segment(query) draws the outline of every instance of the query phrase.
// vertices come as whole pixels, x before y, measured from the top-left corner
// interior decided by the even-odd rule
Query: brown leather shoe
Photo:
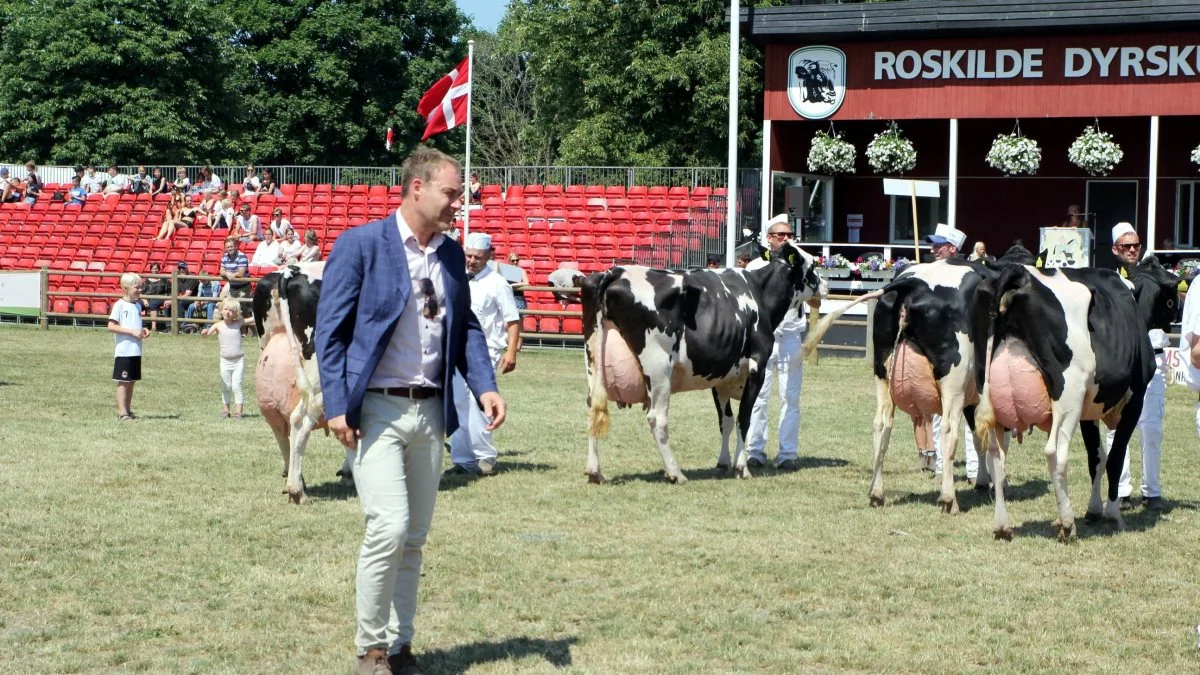
[[[389,656],[387,660],[393,675],[424,675],[424,671],[419,667],[413,655],[409,644],[405,644],[401,648],[400,652]]]
[[[358,657],[355,675],[391,675],[393,672],[389,666],[389,661],[387,650],[383,648],[369,649],[363,656]]]

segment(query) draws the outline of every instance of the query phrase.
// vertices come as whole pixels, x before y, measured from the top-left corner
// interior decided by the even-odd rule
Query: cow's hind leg
[[[1104,475],[1098,468],[1104,464],[1107,453],[1102,442],[1098,426],[1095,421],[1085,420],[1080,422],[1080,432],[1087,452],[1089,473],[1091,480],[1091,492],[1085,517],[1088,522],[1097,522],[1103,518],[1100,486]]]
[[[873,425],[873,434],[874,456],[873,475],[869,493],[871,507],[881,507],[885,503],[883,483],[883,463],[890,441],[890,437],[894,424],[895,407],[891,397],[888,380],[883,378],[876,378],[877,405]]]
[[[729,442],[734,426],[734,420],[729,396],[722,396],[715,387],[712,392],[717,412],[720,431],[722,437],[721,448],[717,464],[718,470],[728,470],[731,466],[729,447]]]
[[[305,408],[302,404],[292,416],[291,441],[291,457],[286,488],[291,502],[295,504],[303,504],[309,501],[305,491],[303,475],[303,457],[307,442],[315,425],[315,420],[305,413]]]
[[[975,411],[975,406],[966,406],[964,410],[964,416],[967,422],[968,428],[973,437],[973,445],[977,460],[977,473],[975,481],[975,490],[985,492],[990,491],[992,471],[989,465],[991,461],[990,448],[981,441],[980,435],[976,432]]]
[[[1006,458],[1010,436],[997,430],[989,435],[989,458],[992,465],[992,474],[995,506],[994,511],[994,527],[993,532],[995,539],[1012,540],[1013,532],[1007,511],[1005,497],[1006,471]],[[983,472],[983,463],[981,462],[979,471]]]
[[[682,484],[688,481],[682,473],[677,464],[669,444],[668,421],[670,388],[650,386],[650,402],[646,416],[652,435],[659,450],[664,464],[664,477],[670,482],[677,484]]]
[[[275,424],[271,424],[271,429],[282,455],[282,476],[286,478],[289,472],[291,453],[288,428],[278,428]]]
[[[1066,543],[1074,541],[1078,536],[1068,493],[1067,468],[1069,445],[1082,410],[1064,410],[1064,406],[1056,406],[1045,451],[1048,469],[1056,497],[1057,517],[1053,524],[1056,530],[1059,541]]]
[[[339,479],[339,484],[344,487],[354,487],[353,470],[353,464],[356,457],[356,449],[346,448],[344,461],[342,466],[335,474]]]

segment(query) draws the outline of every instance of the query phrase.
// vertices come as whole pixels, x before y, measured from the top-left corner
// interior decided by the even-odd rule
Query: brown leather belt
[[[396,387],[394,388],[367,388],[368,392],[378,393],[386,395],[414,399],[426,399],[435,397],[441,395],[441,389],[434,387]]]

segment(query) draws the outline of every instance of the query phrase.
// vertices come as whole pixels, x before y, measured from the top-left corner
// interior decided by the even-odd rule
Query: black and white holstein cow
[[[999,439],[990,449],[996,488],[994,536],[1004,540],[1012,537],[1003,490],[1007,447],[1002,430],[1024,430],[1036,426],[1049,434],[1044,450],[1057,504],[1056,534],[1062,542],[1076,538],[1074,515],[1068,498],[1066,470],[1069,444],[1079,424],[1088,453],[1092,487],[1087,514],[1089,519],[1105,518],[1122,527],[1117,491],[1127,445],[1142,412],[1144,393],[1157,365],[1147,332],[1152,328],[1166,329],[1175,316],[1177,278],[1151,258],[1131,270],[1129,283],[1115,271],[1096,268],[1044,270],[1025,265],[1002,266],[996,279],[983,282],[977,294],[976,344],[980,359],[988,361],[980,379],[982,394],[976,417],[980,437]],[[1108,457],[1104,457],[1097,420],[1116,431]],[[1102,463],[1108,476],[1108,503],[1102,504],[1100,487]]]
[[[291,502],[299,504],[306,501],[302,471],[303,457],[308,439],[314,429],[325,428],[323,402],[313,339],[324,261],[291,265],[266,276],[258,283],[253,296],[253,312],[262,350],[255,372],[256,393],[260,412],[271,428],[282,454],[287,493]],[[343,466],[337,473],[343,485],[352,485],[352,463],[355,451],[347,450]]]
[[[975,293],[981,281],[993,272],[979,263],[956,258],[909,266],[894,281],[825,316],[806,340],[805,357],[813,352],[834,321],[856,304],[874,299],[872,340],[876,389],[876,409],[873,425],[874,466],[869,495],[871,506],[884,506],[883,465],[893,427],[896,406],[911,416],[917,425],[932,415],[941,415],[940,438],[943,466],[939,503],[948,514],[959,513],[952,468],[964,417],[972,423],[971,413],[978,400],[976,351],[972,340],[972,315]],[[985,461],[980,461],[976,486],[988,485],[989,479]]]
[[[758,269],[708,269],[674,272],[637,266],[619,267],[589,276],[582,288],[582,295],[590,419],[587,473],[590,482],[603,483],[597,441],[606,435],[609,424],[608,400],[615,400],[620,408],[641,403],[664,464],[665,478],[674,483],[686,483],[668,443],[668,413],[670,396],[677,392],[712,389],[723,435],[718,467],[730,467],[728,440],[734,424],[730,399],[739,399],[736,474],[749,478],[745,440],[753,405],[763,384],[766,364],[774,345],[774,331],[791,307],[801,312],[804,301],[825,296],[829,285],[815,272],[813,257],[790,242],[772,256],[770,263]]]

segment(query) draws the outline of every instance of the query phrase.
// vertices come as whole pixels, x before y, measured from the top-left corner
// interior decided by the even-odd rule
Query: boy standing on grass
[[[135,419],[131,406],[134,384],[141,379],[141,366],[142,340],[149,335],[149,330],[143,327],[139,300],[141,280],[138,274],[127,272],[120,277],[120,285],[124,293],[123,297],[113,305],[108,322],[108,330],[115,335],[115,358],[112,378],[118,383],[116,393],[119,421],[126,421]]]

